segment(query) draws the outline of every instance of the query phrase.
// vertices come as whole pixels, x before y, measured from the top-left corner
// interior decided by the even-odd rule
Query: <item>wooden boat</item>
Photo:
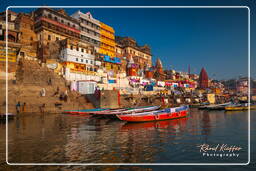
[[[109,115],[124,114],[128,114],[134,112],[134,113],[141,112],[151,111],[156,110],[160,108],[160,106],[140,106],[142,107],[130,108],[125,108],[117,110],[108,110],[100,112],[94,112],[91,114],[98,115]]]
[[[225,110],[228,111],[238,111],[249,110],[249,106],[244,106],[240,105],[242,106],[231,106],[225,107]],[[256,109],[256,105],[251,105],[250,108],[250,110],[255,110]]]
[[[16,115],[12,113],[6,113],[8,114],[4,113],[6,114],[0,114],[0,121],[6,121],[6,117],[8,117],[8,121],[9,120],[15,119],[14,118]]]
[[[109,109],[102,111],[94,111],[90,112],[90,114],[97,115],[98,114],[102,114],[114,112],[119,112],[131,109],[134,109],[132,108],[119,108],[115,109]]]
[[[211,110],[225,110],[225,107],[232,105],[232,103],[230,102],[226,103],[220,104],[215,104],[206,106],[206,108],[204,109]]]
[[[91,109],[77,110],[65,110],[64,109],[63,114],[90,114],[88,113],[100,111],[109,110],[109,108],[97,108],[95,109]]]
[[[190,104],[189,107],[192,108],[198,108],[203,105],[201,104]]]
[[[224,110],[226,106],[228,106],[232,104],[233,103],[229,102],[227,103],[218,104],[204,105],[197,108],[199,109],[214,110]]]
[[[179,118],[186,117],[188,113],[189,106],[180,106],[182,107],[168,108],[154,111],[137,113],[127,114],[122,114],[116,115],[120,120],[130,122],[140,122],[155,121],[162,120],[175,119]]]

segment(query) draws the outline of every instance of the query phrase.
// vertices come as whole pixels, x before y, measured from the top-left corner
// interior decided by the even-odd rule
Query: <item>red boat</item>
[[[182,106],[180,107],[170,108],[148,112],[136,113],[120,115],[116,115],[116,117],[117,117],[121,120],[129,122],[142,122],[153,121],[162,120],[175,119],[185,117],[187,116],[189,107],[187,106]]]
[[[122,132],[123,131],[127,131],[134,130],[144,129],[143,130],[147,129],[151,130],[152,129],[167,129],[169,127],[177,127],[179,125],[181,127],[185,125],[187,120],[187,118],[183,117],[185,118],[181,118],[173,120],[167,120],[151,122],[133,123],[124,123],[126,124],[121,127]]]

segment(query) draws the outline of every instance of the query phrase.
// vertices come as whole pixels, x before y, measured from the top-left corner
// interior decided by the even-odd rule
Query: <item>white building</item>
[[[82,13],[79,9],[77,12],[71,15],[71,17],[75,18],[75,19],[79,20],[80,24],[81,32],[81,40],[88,42],[94,45],[96,50],[98,51],[99,50],[100,42],[100,21],[97,20],[93,18],[90,12],[84,13]]]
[[[72,81],[87,80],[100,81],[100,79],[97,75],[97,66],[95,66],[95,52],[94,47],[90,45],[85,43],[74,41],[67,39],[66,39],[61,42],[62,46],[60,52],[60,60],[62,61],[63,67],[63,73],[66,79]]]

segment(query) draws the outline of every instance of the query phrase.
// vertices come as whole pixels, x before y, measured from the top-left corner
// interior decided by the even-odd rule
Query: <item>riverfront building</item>
[[[102,22],[100,22],[100,46],[99,53],[105,55],[112,57],[115,57],[115,45],[116,47],[115,40],[115,32],[113,28]]]
[[[150,47],[146,45],[142,46],[139,46],[135,40],[129,37],[124,37],[116,36],[116,41],[120,48],[118,49],[116,49],[116,51],[120,51],[121,48],[121,53],[123,56],[124,57],[129,61],[132,57],[134,61],[134,63],[138,64],[139,69],[140,69],[144,70],[147,66],[148,64],[150,68],[152,65],[152,56]],[[116,53],[120,53],[120,52],[118,52]]]
[[[62,60],[63,70],[63,74],[67,80],[76,80],[74,81],[83,80],[95,80],[96,78],[97,67],[95,64],[95,51],[94,47],[90,44],[79,41],[67,39],[60,41],[61,46],[60,57],[61,62]]]
[[[94,46],[95,46],[95,50],[98,52],[99,51],[100,43],[100,21],[99,21],[94,18],[93,17],[90,12],[84,13],[83,13],[79,10],[70,16],[78,20],[80,24],[80,34],[81,41],[84,41],[90,43]]]
[[[43,58],[45,53],[44,48],[48,48],[44,46],[49,46],[50,42],[54,42],[60,40],[62,40],[68,38],[80,40],[80,29],[79,22],[75,19],[67,15],[65,11],[62,9],[58,10],[47,8],[39,8],[34,12],[35,26],[35,31],[37,35],[38,41],[39,39],[39,54],[40,58]]]
[[[38,46],[37,36],[35,32],[34,31],[34,22],[33,18],[31,14],[21,13],[19,13],[15,21],[15,26],[20,32],[19,41],[22,45],[20,51],[20,57],[31,58],[35,59],[37,55],[37,44]]]
[[[1,77],[6,75],[5,74],[6,58],[6,41],[7,40],[8,40],[8,56],[7,54],[8,62],[8,72],[11,73],[15,72],[16,70],[16,66],[17,58],[19,54],[19,51],[21,47],[21,45],[19,42],[20,31],[16,29],[15,25],[15,21],[17,17],[17,13],[16,13],[12,11],[8,11],[8,31],[7,33],[6,27],[6,11],[0,13],[0,65]],[[8,38],[6,39],[6,33]]]

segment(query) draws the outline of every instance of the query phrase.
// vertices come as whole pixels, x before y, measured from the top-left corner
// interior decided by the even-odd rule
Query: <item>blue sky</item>
[[[125,36],[129,36],[137,40],[140,45],[147,44],[152,48],[153,62],[159,57],[162,61],[165,68],[171,68],[181,71],[187,71],[190,64],[192,74],[193,73],[199,74],[201,68],[205,67],[209,76],[218,79],[227,79],[237,77],[240,75],[247,76],[248,65],[248,9],[244,8],[236,9],[189,9],[185,8],[151,9],[88,9],[79,8],[83,12],[90,11],[94,17],[114,27],[116,35]],[[255,5],[256,1],[237,0],[229,1],[220,0],[210,1],[153,1],[149,0],[145,1],[131,1],[127,2],[117,1],[108,1],[108,3],[104,1],[80,1],[72,2],[37,0],[39,1],[4,1],[4,5],[1,6],[1,12],[9,5],[60,5],[64,6],[75,5],[77,6],[102,5],[177,5],[182,6],[187,5],[222,6],[220,5],[231,6],[249,6],[251,10],[251,76],[256,77],[256,63],[255,56],[256,52],[255,45],[256,40],[254,35],[256,30],[255,21]],[[70,14],[79,9],[65,9]],[[28,11],[28,9],[17,9],[15,11]]]

